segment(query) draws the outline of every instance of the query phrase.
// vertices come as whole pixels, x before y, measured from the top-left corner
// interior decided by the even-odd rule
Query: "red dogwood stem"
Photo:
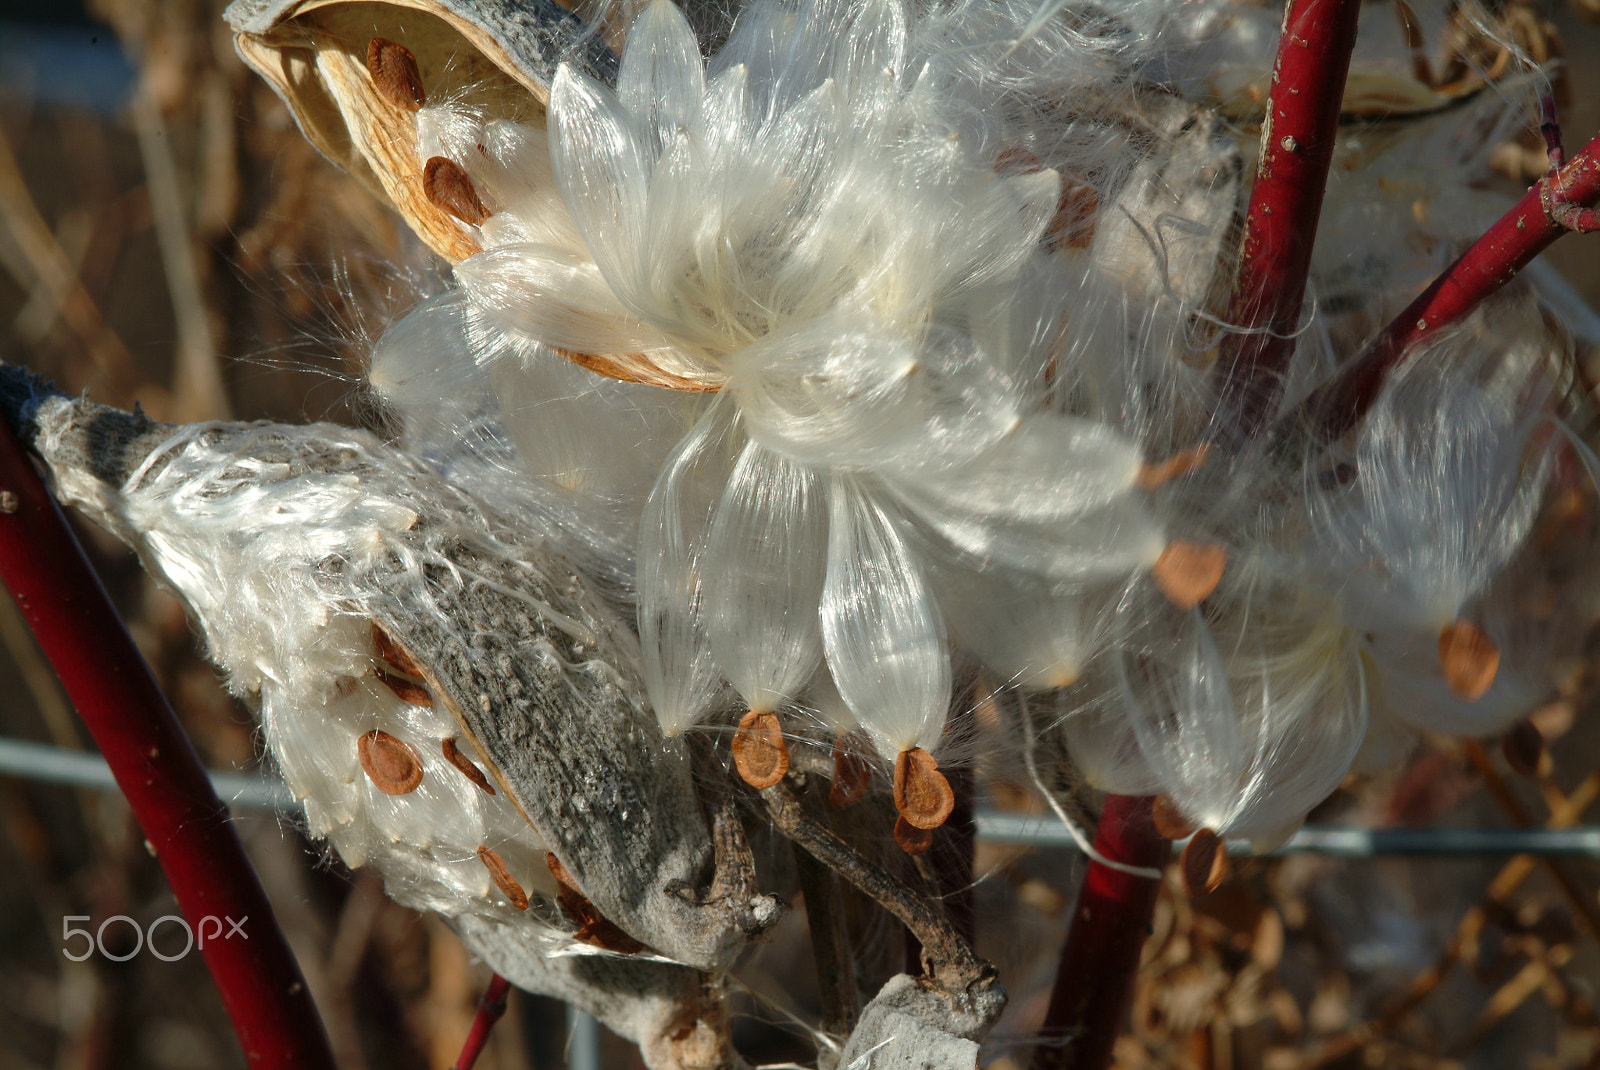
[[[495,973],[480,1000],[467,1036],[452,1070],[472,1070],[486,1045],[494,1026],[506,1011],[510,981]]]
[[[1032,1070],[1100,1070],[1110,1064],[1113,1046],[1128,1010],[1143,943],[1148,936],[1160,881],[1122,872],[1090,860],[1059,965],[1039,1045],[1032,1060]],[[1171,844],[1157,833],[1152,818],[1153,797],[1108,795],[1098,821],[1094,847],[1104,857],[1130,865],[1158,869],[1170,858]]]
[[[1293,0],[1286,9],[1261,136],[1260,159],[1244,222],[1237,273],[1226,320],[1239,329],[1226,336],[1217,369],[1223,377],[1223,410],[1236,414],[1241,439],[1254,435],[1270,416],[1294,347],[1318,223],[1320,217],[1361,5],[1359,0]]]
[[[224,808],[173,712],[59,510],[8,424],[0,419],[0,573],[114,775],[169,882],[218,987],[250,1067],[304,1070],[334,1070],[332,1052],[302,975]]]
[[[1595,204],[1600,201],[1600,138],[1599,134],[1554,175],[1543,178],[1361,351],[1342,373],[1313,393],[1280,423],[1280,436],[1312,433],[1329,442],[1352,428],[1370,408],[1385,378],[1415,344],[1465,316],[1481,302],[1509,283],[1518,273],[1562,235],[1573,230],[1595,229]]]

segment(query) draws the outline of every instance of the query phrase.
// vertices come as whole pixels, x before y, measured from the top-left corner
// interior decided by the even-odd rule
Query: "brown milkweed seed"
[[[458,748],[454,737],[442,740],[441,749],[445,758],[479,788],[490,795],[496,795],[495,790],[488,781],[484,773],[464,754]]]
[[[403,795],[415,790],[423,779],[423,769],[419,757],[410,745],[383,731],[373,730],[358,739],[358,757],[363,770],[379,790],[390,795]]]
[[[1205,464],[1211,449],[1210,443],[1204,443],[1179,453],[1162,462],[1142,465],[1136,481],[1140,489],[1150,492],[1172,479],[1197,470]]]
[[[373,668],[374,675],[399,698],[413,705],[428,707],[433,706],[433,699],[422,679],[422,673],[412,658],[374,621],[371,625],[371,636],[379,661]]]
[[[419,110],[427,101],[418,65],[412,52],[404,46],[386,39],[375,37],[370,40],[367,56],[367,67],[375,85],[383,97],[395,105],[410,111]]]
[[[436,156],[428,159],[423,172],[423,191],[434,206],[473,226],[479,226],[489,217],[489,213],[479,196],[469,176],[461,166],[448,158]]]
[[[433,698],[425,686],[402,676],[395,675],[375,667],[373,671],[377,679],[402,700],[412,705],[428,707],[433,706]]]
[[[829,792],[829,802],[835,807],[846,808],[859,801],[866,793],[871,777],[871,768],[861,754],[859,740],[853,736],[844,736],[835,741],[833,750],[834,770]]]
[[[788,770],[789,756],[778,719],[774,713],[751,711],[746,713],[740,722],[732,743],[732,749],[736,766],[742,778],[751,786],[758,789],[771,787],[781,781]]]
[[[1511,769],[1524,776],[1533,777],[1538,775],[1546,752],[1544,739],[1538,728],[1529,720],[1525,718],[1516,723],[1503,737],[1501,743],[1502,753]]]
[[[1491,638],[1470,621],[1461,618],[1441,631],[1438,643],[1438,652],[1443,673],[1450,690],[1461,699],[1471,701],[1478,699],[1491,687],[1496,677],[1501,654],[1498,647]]]
[[[1194,827],[1184,816],[1170,797],[1164,794],[1155,797],[1151,810],[1152,822],[1158,835],[1168,840],[1173,841],[1184,839],[1194,833]]]
[[[1153,567],[1152,574],[1158,587],[1174,606],[1183,610],[1192,609],[1213,592],[1220,581],[1226,564],[1227,552],[1223,546],[1176,541],[1166,547]]]
[[[1087,248],[1093,240],[1100,203],[1096,190],[1081,178],[1068,170],[1060,174],[1061,187],[1055,213],[1048,228],[1058,247]]]
[[[497,852],[485,845],[480,845],[477,849],[478,856],[488,870],[494,883],[517,910],[526,910],[529,905],[528,896],[520,885],[511,875],[503,860]]]
[[[1179,863],[1186,893],[1191,899],[1211,893],[1219,887],[1228,874],[1229,866],[1226,849],[1223,842],[1211,829],[1199,829],[1182,851]]]
[[[602,915],[599,910],[577,887],[570,874],[554,853],[546,854],[547,866],[558,884],[558,902],[570,919],[580,927],[572,936],[577,941],[622,954],[635,954],[645,949],[645,945]]]
[[[948,781],[938,769],[936,760],[921,747],[903,751],[897,755],[894,773],[893,792],[895,805],[902,818],[916,829],[930,830],[937,828],[943,824],[954,808],[955,795]]]
[[[893,834],[897,843],[906,854],[913,856],[924,854],[931,847],[933,835],[932,830],[918,828],[902,816],[897,818]]]
[[[423,674],[417,663],[375,622],[371,623],[371,634],[375,648],[379,657],[400,674],[421,679]]]

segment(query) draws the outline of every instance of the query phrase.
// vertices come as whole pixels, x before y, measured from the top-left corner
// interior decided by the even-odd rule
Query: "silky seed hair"
[[[118,490],[74,473],[62,475],[62,493],[128,534],[152,572],[187,602],[232,690],[260,709],[266,747],[304,811],[310,835],[328,840],[351,867],[374,866],[397,901],[454,918],[466,913],[524,927],[532,940],[561,941],[527,902],[556,891],[543,859],[549,847],[460,747],[461,729],[442,703],[398,694],[378,673],[402,679],[420,672],[416,662],[364,608],[374,598],[370,575],[387,570],[391,584],[414,586],[408,604],[427,612],[429,583],[474,582],[442,549],[453,540],[465,540],[486,553],[520,561],[551,560],[542,538],[524,529],[522,545],[499,542],[483,509],[408,458],[363,433],[323,424],[297,428],[203,424],[177,429]],[[529,612],[591,633],[595,622],[566,620],[525,591]],[[442,617],[436,623],[448,630],[464,625]]]
[[[1527,697],[1495,686],[1537,677],[1473,610],[1520,552],[1545,501],[1525,414],[1429,424],[1441,454],[1471,452],[1466,427],[1516,461],[1515,492],[1393,478],[1432,394],[1491,409],[1519,387],[1423,377],[1415,410],[1399,403],[1403,372],[1355,437],[1296,472],[1229,440],[1216,357],[1248,175],[1240,86],[1213,76],[1216,54],[1260,39],[1252,10],[1110,5],[1070,30],[1042,4],[958,4],[931,11],[883,0],[818,0],[723,10],[648,4],[624,27],[612,8],[601,31],[622,50],[615,86],[570,64],[554,79],[548,111],[500,118],[431,98],[416,112],[423,164],[451,177],[439,198],[484,249],[457,266],[458,291],[420,316],[413,342],[374,362],[374,383],[488,499],[524,500],[613,574],[636,613],[649,698],[669,736],[706,723],[730,734],[737,769],[758,784],[782,773],[790,747],[820,720],[833,739],[870,739],[881,776],[951,750],[942,735],[955,698],[951,651],[1032,692],[1101,788],[1167,792],[1174,809],[1211,831],[1273,838],[1302,818],[1357,759],[1403,746],[1392,697],[1420,682],[1399,670],[1425,642],[1438,723],[1496,725]],[[1283,377],[1278,416],[1293,411],[1473,228],[1464,219],[1491,206],[1456,183],[1416,184],[1439,155],[1481,172],[1486,140],[1518,125],[1513,86],[1429,111],[1395,139],[1357,128],[1347,134],[1308,291],[1310,317]],[[1462,528],[1481,491],[1511,503],[1494,545],[1401,567],[1430,531]],[[472,401],[474,446],[453,451],[434,385],[456,376]],[[1382,69],[1385,37],[1364,32],[1353,75],[1357,115],[1367,66]],[[1447,363],[1474,360],[1454,333],[1436,342]],[[1183,98],[1145,92],[1142,79],[1183,88]],[[1486,40],[1497,32],[1487,14],[1465,14]],[[1426,628],[1396,629],[1405,615],[1431,614]]]

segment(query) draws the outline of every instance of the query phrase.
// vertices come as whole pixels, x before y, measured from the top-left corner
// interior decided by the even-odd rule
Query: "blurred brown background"
[[[138,402],[159,419],[331,419],[384,428],[359,386],[363,350],[434,268],[396,221],[301,140],[281,103],[236,59],[217,4],[203,0],[95,0],[87,12],[44,1],[0,13],[0,354],[119,407]],[[1202,902],[1164,896],[1122,1065],[1279,1070],[1324,1066],[1599,1068],[1600,872],[1592,862],[1548,866],[1497,859],[1342,861],[1304,857],[1242,865],[1236,881]],[[0,1068],[174,1070],[244,1066],[198,955],[168,964],[144,951],[119,964],[99,955],[77,964],[63,956],[62,918],[129,916],[146,925],[175,907],[118,796],[0,775]],[[350,874],[287,822],[254,813],[240,827],[308,975],[344,1068],[446,1067],[454,1058],[485,976],[440,923],[389,904],[370,874]],[[1339,794],[1323,816],[1381,823],[1491,825],[1581,820],[1600,791],[1600,745],[1582,676],[1538,716],[1546,733],[1562,739],[1543,777],[1515,779],[1497,755],[1443,742],[1392,777]],[[209,767],[257,772],[260,747],[253,724],[200,655],[181,609],[97,530],[81,533]],[[1014,999],[995,1045],[1000,1058],[1037,1023],[1078,867],[1068,859],[983,848],[978,892],[986,953],[1000,962]],[[76,750],[90,746],[8,600],[0,600],[0,735]],[[559,1005],[519,996],[479,1066],[494,1070],[567,1066],[565,1018]],[[1571,105],[1562,117],[1573,148],[1600,126],[1597,34],[1566,7],[1545,6],[1573,57]],[[1600,302],[1600,237],[1565,240],[1554,257],[1593,302]],[[802,1010],[786,952],[755,959],[742,974],[749,983]],[[750,1050],[806,1058],[807,1046],[758,1029],[752,1014]],[[631,1055],[609,1040],[599,1066],[630,1066]],[[106,938],[132,940],[120,924]]]

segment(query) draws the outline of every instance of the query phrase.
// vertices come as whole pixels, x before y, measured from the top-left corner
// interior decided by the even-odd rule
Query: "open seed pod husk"
[[[284,99],[303,133],[321,152],[396,209],[429,247],[453,264],[479,250],[469,230],[425,194],[423,161],[419,156],[413,87],[426,100],[447,98],[490,117],[522,121],[540,121],[551,83],[561,62],[575,62],[603,81],[614,82],[617,60],[604,35],[552,0],[409,0],[400,4],[331,0],[237,0],[225,11],[240,55]],[[414,61],[414,79],[404,77]]]

